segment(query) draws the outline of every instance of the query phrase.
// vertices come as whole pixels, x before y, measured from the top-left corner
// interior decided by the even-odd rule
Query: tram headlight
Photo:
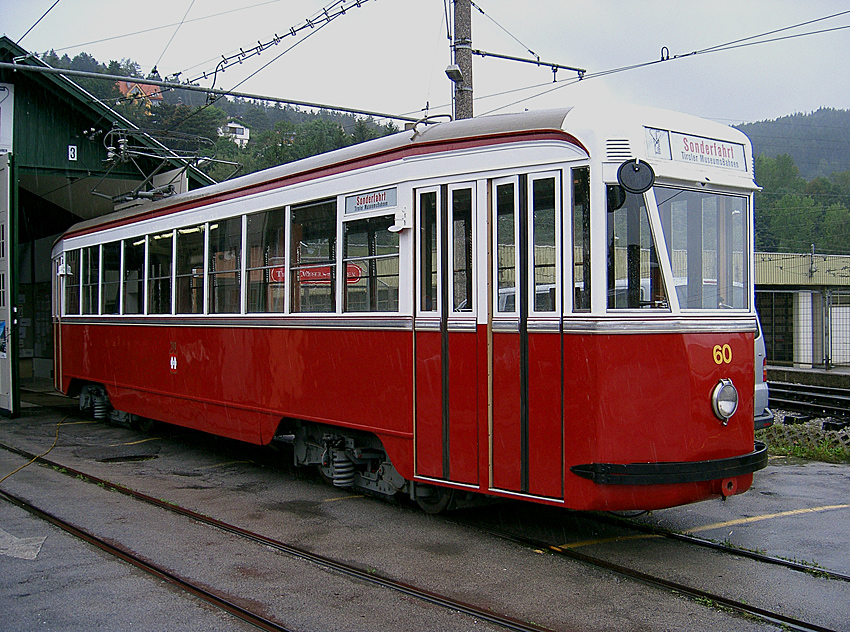
[[[737,390],[730,379],[721,379],[712,391],[711,400],[713,410],[715,415],[726,425],[729,419],[736,411],[738,406],[739,398]]]

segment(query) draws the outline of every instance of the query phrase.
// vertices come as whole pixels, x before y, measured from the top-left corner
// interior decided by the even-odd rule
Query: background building
[[[756,303],[765,335],[768,363],[773,365],[829,368],[839,366],[850,366],[850,255],[820,255],[813,253],[755,253],[755,268]]]
[[[51,284],[54,277],[50,256],[54,240],[74,223],[115,211],[117,205],[143,204],[145,199],[202,186],[213,181],[151,137],[63,75],[28,70],[47,66],[6,37],[0,37],[0,62],[17,65],[20,69],[0,68],[0,334],[0,411],[14,416],[19,410],[19,391],[21,380],[50,379],[53,368],[53,334],[51,316]],[[158,176],[147,178],[159,168]]]

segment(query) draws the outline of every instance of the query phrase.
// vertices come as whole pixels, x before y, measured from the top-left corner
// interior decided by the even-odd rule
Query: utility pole
[[[472,40],[471,27],[471,0],[454,0],[454,28],[453,55],[454,65],[459,71],[459,76],[450,76],[454,83],[454,119],[473,118]]]

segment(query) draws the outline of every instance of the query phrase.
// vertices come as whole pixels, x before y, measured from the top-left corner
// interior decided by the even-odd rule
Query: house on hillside
[[[160,88],[149,84],[129,81],[118,81],[117,84],[118,89],[122,96],[130,100],[142,102],[146,110],[150,111],[151,106],[158,105],[164,101]]]
[[[250,139],[250,128],[240,121],[236,120],[230,120],[224,127],[219,129],[219,134],[222,136],[229,136],[240,148],[244,148],[248,143]]]

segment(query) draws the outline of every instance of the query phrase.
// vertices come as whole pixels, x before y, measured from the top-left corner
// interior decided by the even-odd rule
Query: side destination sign
[[[744,145],[735,143],[663,130],[646,128],[646,141],[648,158],[663,158],[678,162],[743,171],[747,171],[744,149]]]
[[[346,197],[345,213],[347,214],[387,208],[393,208],[397,206],[397,188],[391,188]]]

